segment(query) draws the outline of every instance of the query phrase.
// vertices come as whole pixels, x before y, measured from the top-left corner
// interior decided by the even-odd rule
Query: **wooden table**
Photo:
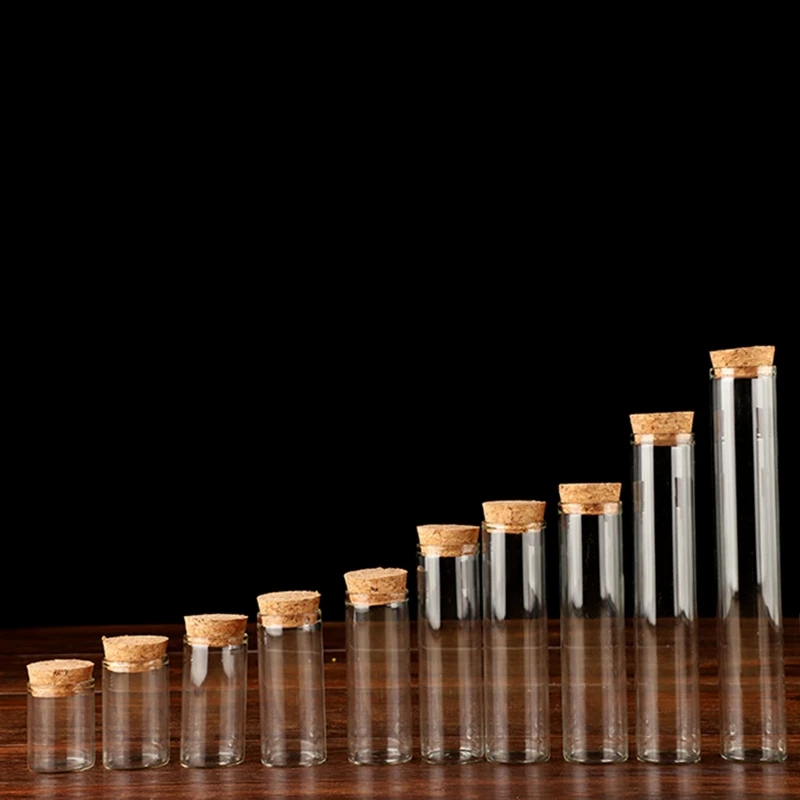
[[[508,800],[515,798],[666,798],[693,797],[755,800],[764,797],[800,798],[800,633],[797,619],[787,619],[785,637],[789,760],[782,764],[740,764],[725,762],[718,754],[718,708],[714,620],[701,622],[701,713],[704,756],[699,764],[683,766],[651,766],[632,760],[622,765],[588,766],[566,764],[561,757],[561,707],[559,678],[558,621],[551,621],[550,648],[552,760],[544,765],[508,766],[489,764],[434,766],[419,761],[417,740],[413,762],[393,767],[355,767],[346,759],[346,679],[342,623],[325,623],[325,675],[327,691],[328,762],[315,768],[269,769],[260,763],[256,652],[250,653],[246,762],[234,768],[211,770],[185,770],[179,765],[177,753],[180,715],[181,626],[70,628],[0,631],[0,799],[22,798],[127,800],[133,798],[176,800],[215,800],[282,797],[323,798],[459,798],[463,800]],[[170,636],[172,761],[162,769],[134,772],[110,772],[99,766],[82,773],[52,776],[31,774],[26,767],[26,662],[55,657],[76,657],[94,660],[99,691],[102,636],[126,633],[158,633]],[[635,752],[634,729],[633,657],[629,634],[628,664],[631,752]],[[97,765],[101,764],[100,701],[97,705]],[[251,645],[255,643],[255,630],[250,626]],[[416,681],[416,652],[412,669]]]

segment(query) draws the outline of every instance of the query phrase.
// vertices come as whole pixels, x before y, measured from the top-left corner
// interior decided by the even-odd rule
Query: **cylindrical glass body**
[[[603,513],[572,513],[575,506],[560,504],[561,620],[563,755],[566,761],[584,763],[606,763],[624,761],[628,756],[626,692],[624,598],[621,503],[602,504]]]
[[[311,766],[323,763],[326,758],[326,738],[322,624],[319,610],[298,627],[283,627],[280,618],[258,614],[258,650],[261,728],[261,760],[267,766]]]
[[[147,664],[103,661],[103,685],[102,708],[103,736],[103,765],[109,769],[135,769],[164,766],[169,762],[169,683],[168,658],[165,654],[161,659]]]
[[[348,759],[355,764],[393,764],[406,762],[412,758],[412,731],[408,599],[380,605],[354,605],[348,600],[346,604],[346,639],[348,726]]]
[[[483,729],[479,557],[477,545],[472,545],[459,556],[441,555],[429,547],[419,549],[417,578],[418,592],[419,695],[420,705],[420,743],[422,758],[431,763],[459,762],[466,763],[483,758]]]
[[[484,682],[486,717],[486,757],[489,761],[505,763],[530,763],[550,759],[549,715],[548,639],[545,582],[545,522],[516,527],[483,522]]]
[[[670,435],[639,434],[633,438],[633,466],[635,589],[636,717],[637,755],[641,761],[660,763],[690,763],[700,759],[699,681],[695,570],[694,481],[694,442],[692,433]]]
[[[194,641],[185,635],[184,643],[180,761],[184,767],[212,767],[237,765],[245,759],[245,724],[247,681],[247,634],[240,642],[218,646]]]
[[[775,367],[712,370],[712,393],[718,572],[718,644],[722,756],[730,760],[782,761],[786,756],[786,733],[779,541],[777,438]]]
[[[94,679],[92,678],[75,686],[67,696],[41,696],[41,690],[28,687],[27,729],[28,766],[31,771],[39,773],[53,773],[79,771],[91,768],[95,762],[95,710]]]

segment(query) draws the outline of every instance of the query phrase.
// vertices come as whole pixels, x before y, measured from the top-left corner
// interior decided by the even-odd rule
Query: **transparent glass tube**
[[[39,773],[54,773],[80,771],[91,768],[95,762],[95,705],[94,682],[93,678],[78,684],[70,689],[68,694],[59,692],[57,696],[42,695],[42,688],[28,686],[27,730],[28,766],[31,771]]]
[[[103,661],[103,685],[102,708],[103,734],[103,765],[109,769],[137,769],[163,766],[169,762],[169,686],[168,655],[148,663],[139,663]]]
[[[280,618],[262,614],[258,615],[258,644],[261,732],[261,760],[267,766],[312,766],[326,761],[325,703],[322,625],[321,614],[317,611],[297,627],[284,627]]]
[[[478,547],[474,544],[463,556],[446,556],[431,552],[430,548],[418,549],[418,624],[420,715],[420,743],[422,758],[431,763],[459,762],[466,763],[483,759],[483,728],[479,562]]]
[[[516,527],[483,522],[484,680],[486,716],[486,757],[489,761],[505,763],[529,763],[548,760],[550,756],[548,641],[545,581],[545,522]]]
[[[563,723],[563,756],[566,761],[585,763],[607,763],[623,761],[628,757],[625,652],[624,589],[622,554],[622,525],[621,502],[602,504],[602,513],[577,511],[582,506],[560,503],[561,606],[562,705]]]
[[[412,731],[408,599],[377,605],[353,605],[348,598],[346,605],[346,636],[348,727],[348,757],[351,762],[364,765],[404,763],[412,758]]]
[[[731,368],[711,370],[718,569],[718,644],[722,757],[735,760],[782,761],[786,756],[786,735],[779,541],[776,394],[776,372],[774,366],[741,369]]]
[[[642,761],[660,763],[690,763],[700,759],[700,728],[697,615],[696,608],[694,496],[694,439],[691,433],[670,436],[642,434],[634,436],[633,459],[635,594],[636,715],[637,756]]]
[[[245,753],[245,724],[247,681],[247,633],[239,643],[219,646],[194,641],[185,635],[184,643],[180,761],[184,767],[205,767],[232,766],[243,762]]]

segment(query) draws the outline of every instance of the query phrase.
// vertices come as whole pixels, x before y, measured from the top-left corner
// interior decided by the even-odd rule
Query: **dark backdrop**
[[[24,511],[5,531],[1,626],[178,622],[187,613],[256,611],[256,595],[275,590],[318,588],[326,620],[343,618],[343,572],[371,566],[403,566],[413,575],[417,524],[481,522],[484,499],[546,499],[549,612],[558,615],[557,487],[560,482],[622,481],[625,506],[626,598],[629,613],[633,596],[629,413],[695,409],[698,589],[700,614],[714,615],[716,590],[709,426],[708,350],[767,343],[777,345],[784,613],[799,614],[796,533],[793,529],[793,454],[797,449],[797,353],[791,318],[771,302],[757,302],[746,287],[730,303],[676,291],[663,284],[622,294],[606,277],[591,286],[576,272],[554,270],[546,280],[535,272],[492,287],[452,274],[452,284],[409,283],[403,273],[351,276],[297,273],[289,288],[262,275],[218,289],[214,278],[135,291],[141,306],[112,295],[87,314],[70,315],[39,352],[35,390],[25,394],[24,448],[9,488]]]

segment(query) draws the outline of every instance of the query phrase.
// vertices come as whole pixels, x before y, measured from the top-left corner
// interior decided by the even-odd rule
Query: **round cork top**
[[[317,621],[320,602],[320,593],[315,591],[282,591],[264,594],[257,597],[262,624],[271,627],[296,628],[309,624],[313,624]]]
[[[29,663],[27,667],[31,694],[35,696],[56,697],[63,697],[73,695],[78,686],[90,680],[93,674],[94,665],[91,661],[72,659],[56,659]]]
[[[114,672],[141,672],[158,668],[162,665],[168,642],[168,638],[164,636],[150,635],[142,635],[132,636],[125,635],[112,637],[102,637],[102,640],[107,668]]]
[[[185,616],[186,632],[187,639],[193,644],[202,644],[212,646],[219,646],[240,645],[243,641],[245,635],[247,623],[247,615],[235,614],[202,614]]]
[[[350,601],[356,605],[383,605],[404,600],[406,596],[407,571],[399,568],[373,568],[346,572],[344,577]]]
[[[773,365],[775,346],[754,346],[751,347],[712,351],[710,353],[714,377],[756,377],[762,372],[768,372]]]
[[[420,549],[423,555],[437,555],[445,557],[453,557],[474,555],[477,551],[477,544],[480,532],[479,526],[451,524],[425,524],[417,527]]]
[[[531,528],[539,529],[543,527],[546,503],[542,501],[511,500],[513,501],[487,501],[482,504],[485,520],[488,525],[494,525],[503,526],[503,532],[521,533]]]
[[[594,484],[559,484],[559,490],[561,502],[560,507],[562,513],[571,514],[601,515],[619,513],[621,487],[621,483],[598,483]]]
[[[635,442],[659,445],[673,445],[679,443],[681,439],[691,435],[692,431],[694,412],[676,412],[641,414],[631,414],[630,418]]]

